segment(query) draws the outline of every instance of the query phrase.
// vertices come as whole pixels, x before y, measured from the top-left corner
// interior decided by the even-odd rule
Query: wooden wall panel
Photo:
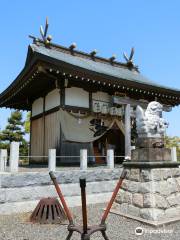
[[[43,117],[36,119],[31,121],[31,156],[43,156],[44,154],[43,155],[44,135],[44,122]],[[42,162],[43,160],[43,158],[33,158],[32,157],[31,162]]]
[[[60,144],[60,122],[59,111],[52,113],[45,116],[45,155],[48,155],[48,149],[55,148],[57,151],[57,155],[59,154]]]

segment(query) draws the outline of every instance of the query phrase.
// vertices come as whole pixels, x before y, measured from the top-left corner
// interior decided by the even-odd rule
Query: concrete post
[[[5,149],[1,149],[0,152],[0,172],[4,172],[6,170],[7,162],[7,150]]]
[[[176,147],[171,147],[171,158],[173,162],[177,162],[177,156]]]
[[[87,170],[87,149],[81,149],[80,152],[80,170]]]
[[[56,149],[49,149],[48,156],[48,170],[51,171],[55,171],[56,169]]]
[[[127,156],[131,158],[131,126],[130,111],[131,111],[130,104],[126,104],[128,105],[125,105],[125,154],[126,158]]]
[[[108,149],[107,152],[107,167],[110,169],[114,169],[114,150],[112,149]]]
[[[18,168],[19,156],[19,142],[11,142],[10,147],[10,153],[9,166],[10,172],[18,172]]]

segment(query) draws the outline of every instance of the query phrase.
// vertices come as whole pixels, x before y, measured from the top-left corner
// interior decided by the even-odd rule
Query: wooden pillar
[[[93,110],[92,97],[92,92],[89,92],[89,108],[91,112]]]
[[[126,104],[125,107],[125,154],[126,158],[127,156],[131,158],[131,125],[130,112],[131,108],[130,110],[130,104]]]
[[[43,119],[43,154],[41,155],[45,156],[46,155],[46,151],[45,147],[46,139],[45,133],[46,129],[45,116],[45,107],[46,101],[46,97],[44,94],[43,99],[43,117],[42,115]],[[44,159],[43,160],[44,162]]]
[[[32,103],[31,106],[30,119],[30,133],[29,146],[28,145],[29,149],[28,155],[31,156],[32,154]],[[29,156],[29,164],[31,162],[31,158]]]
[[[58,109],[63,109],[65,106],[65,87],[64,89],[62,85],[60,85],[59,93],[60,95],[60,108]],[[61,122],[59,122],[60,126],[60,135],[59,150],[58,155],[62,156],[60,155],[62,155],[62,150],[63,144],[62,146],[63,137],[61,125]],[[57,158],[57,163],[59,163],[64,160],[61,158]]]

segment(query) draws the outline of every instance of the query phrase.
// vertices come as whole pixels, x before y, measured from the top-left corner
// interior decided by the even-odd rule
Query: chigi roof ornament
[[[46,21],[44,30],[41,24],[40,29],[40,33],[43,40],[46,45],[50,44],[51,40],[52,40],[52,36],[50,35],[47,36],[48,28],[49,26],[48,19],[46,16]]]
[[[135,66],[133,60],[133,58],[135,50],[133,46],[131,49],[131,52],[129,58],[125,52],[123,54],[124,58],[126,61],[127,66],[130,68],[137,68],[138,70],[138,66]]]

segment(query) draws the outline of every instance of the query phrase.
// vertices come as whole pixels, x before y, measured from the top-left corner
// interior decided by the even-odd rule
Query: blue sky
[[[28,44],[32,42],[28,37],[29,34],[39,36],[39,26],[45,22],[46,15],[48,16],[50,24],[49,32],[53,37],[53,42],[58,43],[65,46],[69,46],[72,42],[76,42],[78,49],[88,52],[97,48],[99,56],[108,57],[115,53],[119,61],[123,61],[122,53],[125,51],[129,53],[132,46],[135,46],[135,64],[139,65],[140,72],[152,80],[164,85],[180,89],[180,76],[179,72],[180,66],[180,0],[175,0],[171,1],[165,0],[153,0],[149,1],[139,0],[130,0],[126,1],[116,0],[53,0],[49,1],[35,0],[28,1],[16,0],[12,1],[8,0],[1,2],[0,27],[1,25],[0,56],[0,93],[12,82],[24,66]],[[164,114],[170,125],[167,134],[180,136],[180,129],[179,125],[180,113],[179,107],[175,107],[172,112]],[[11,111],[6,109],[0,109],[0,127],[2,130]]]

